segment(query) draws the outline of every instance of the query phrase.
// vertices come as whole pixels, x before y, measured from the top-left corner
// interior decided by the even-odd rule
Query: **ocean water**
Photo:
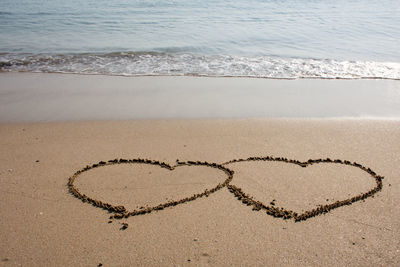
[[[58,72],[65,73],[97,74],[134,76],[141,75],[237,76],[271,78],[327,78],[360,79],[365,78],[400,79],[400,0],[223,0],[39,0],[0,0],[0,71]]]

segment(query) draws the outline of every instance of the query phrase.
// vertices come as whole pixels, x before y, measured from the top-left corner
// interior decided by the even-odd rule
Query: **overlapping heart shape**
[[[127,218],[131,216],[141,215],[161,210],[165,208],[170,207],[189,202],[202,197],[207,196],[219,190],[229,184],[233,177],[233,171],[219,164],[197,161],[189,161],[183,162],[177,161],[176,165],[172,166],[164,162],[154,160],[137,158],[139,159],[117,159],[106,161],[108,162],[102,161],[92,165],[88,165],[82,169],[76,172],[73,176],[69,177],[68,185],[70,193],[71,193],[76,197],[84,202],[90,203],[94,206],[107,210],[115,214],[109,218],[114,218],[118,219],[123,218]],[[80,192],[74,185],[75,179],[81,174],[95,168],[99,168],[103,166],[115,165],[117,164],[145,164],[154,165],[172,171],[182,166],[201,166],[218,169],[224,172],[227,178],[223,182],[219,183],[214,187],[210,189],[206,189],[203,191],[188,197],[183,198],[179,200],[173,200],[143,209],[128,211],[124,206],[107,203],[88,196]]]
[[[274,205],[267,205],[259,201],[245,192],[240,188],[230,183],[227,186],[230,192],[234,194],[236,198],[246,205],[250,206],[255,210],[265,210],[267,214],[276,217],[286,219],[293,219],[296,221],[302,221],[315,216],[326,213],[336,208],[347,205],[350,205],[355,202],[363,200],[373,195],[382,189],[383,184],[382,183],[383,176],[377,175],[373,170],[358,163],[337,159],[333,160],[329,158],[323,159],[311,159],[305,162],[303,162],[296,160],[279,157],[268,156],[266,157],[252,157],[245,159],[236,159],[223,163],[224,166],[238,162],[265,161],[283,162],[305,167],[316,164],[343,164],[358,168],[372,176],[376,182],[376,186],[366,192],[341,200],[335,201],[331,203],[317,205],[318,207],[304,212],[300,214],[284,207],[278,207]]]
[[[331,160],[330,158],[322,159],[311,159],[305,162],[281,157],[265,156],[267,157],[251,157],[244,159],[234,159],[221,164],[197,161],[188,161],[182,162],[177,160],[176,165],[170,165],[164,162],[147,159],[117,159],[106,161],[102,161],[92,165],[88,165],[75,173],[68,180],[68,186],[70,193],[79,199],[94,206],[107,210],[114,214],[109,218],[127,218],[131,216],[141,215],[162,210],[165,208],[174,206],[192,201],[202,197],[207,196],[225,187],[239,200],[246,205],[251,206],[253,210],[264,210],[267,214],[278,218],[289,219],[293,219],[296,221],[303,221],[315,216],[326,213],[336,208],[354,203],[372,196],[382,189],[382,181],[383,177],[377,174],[369,168],[357,163],[339,159]],[[258,200],[246,193],[240,188],[231,183],[235,172],[225,166],[230,165],[240,162],[249,162],[252,161],[267,161],[283,162],[305,167],[315,164],[329,163],[330,164],[343,164],[358,168],[372,176],[376,182],[376,186],[364,193],[345,199],[326,204],[318,205],[318,207],[304,212],[300,214],[286,208],[273,205],[267,205]],[[107,203],[100,200],[95,199],[80,192],[78,188],[74,185],[76,178],[83,173],[92,169],[117,164],[145,164],[154,165],[172,171],[181,166],[202,166],[217,169],[224,172],[227,178],[222,182],[217,184],[216,186],[193,195],[179,200],[173,200],[143,209],[128,211],[124,206]]]

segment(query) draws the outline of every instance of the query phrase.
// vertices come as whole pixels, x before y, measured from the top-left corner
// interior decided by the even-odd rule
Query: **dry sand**
[[[23,73],[1,73],[0,78],[0,217],[0,266],[175,266],[287,265],[346,266],[396,266],[400,261],[400,83],[396,81],[359,80],[355,81],[309,80],[284,81],[259,79],[171,77],[139,77],[135,78]],[[200,198],[148,214],[109,220],[111,213],[79,200],[70,193],[67,185],[70,177],[87,165],[118,158],[158,160],[174,167],[178,158],[181,162],[197,161],[222,164],[233,159],[266,156],[283,157],[300,161],[331,158],[360,163],[384,177],[382,190],[366,199],[299,222],[272,217],[263,209],[257,211],[238,200],[225,185],[229,175],[221,169],[207,166],[181,166],[171,170],[148,164],[123,164],[100,167],[78,174],[74,186],[88,197],[117,206],[122,205],[129,211],[140,210],[190,197],[216,187],[217,191]],[[229,184],[254,197],[254,201],[300,213],[368,192],[377,185],[374,177],[359,168],[342,164],[320,163],[303,168],[298,165],[274,161],[251,161],[223,165],[235,172]],[[246,117],[263,117],[256,119],[237,119]]]
[[[1,229],[0,261],[2,266],[92,266],[165,265],[206,266],[251,265],[396,266],[400,260],[400,181],[400,122],[393,120],[349,120],[271,119],[215,120],[162,120],[43,123],[17,123],[0,125],[0,137]],[[79,200],[68,193],[67,178],[86,165],[117,158],[148,158],[174,164],[177,159],[184,161],[194,160],[222,163],[232,159],[269,155],[280,156],[303,161],[320,158],[340,159],[359,162],[384,176],[382,191],[365,200],[301,222],[271,217],[263,211],[256,211],[240,202],[225,188],[197,200],[148,214],[109,222],[109,213]],[[232,183],[267,204],[275,199],[276,205],[300,211],[333,201],[364,192],[374,186],[373,178],[361,170],[345,165],[310,166],[306,168],[275,162],[244,162],[226,165],[235,171]],[[184,197],[211,187],[226,179],[226,174],[217,169],[195,166],[168,171],[155,166],[134,164],[100,167],[78,176],[76,183],[80,190],[93,197],[132,209],[149,206]],[[126,222],[128,229],[120,230]]]

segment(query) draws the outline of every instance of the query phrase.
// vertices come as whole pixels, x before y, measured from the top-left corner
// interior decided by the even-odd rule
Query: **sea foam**
[[[348,61],[294,58],[271,57],[267,56],[250,57],[223,55],[198,55],[186,53],[166,53],[144,52],[137,53],[129,52],[94,54],[59,54],[55,55],[45,54],[36,55],[4,54],[0,55],[0,71],[8,71],[62,73],[94,74],[113,75],[136,76],[148,75],[175,76],[249,77],[284,79],[311,78],[334,79],[363,79],[367,78],[378,79],[400,79],[400,63],[392,62]]]

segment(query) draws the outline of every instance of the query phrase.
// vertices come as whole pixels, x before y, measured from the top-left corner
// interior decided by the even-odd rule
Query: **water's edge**
[[[391,80],[333,80],[311,79],[284,80],[270,79],[228,78],[184,77],[128,77],[97,75],[94,77],[89,75],[34,73],[0,73],[0,122],[100,120],[113,120],[195,118],[327,118],[400,119],[400,82]]]
[[[117,52],[101,54],[91,53],[69,54],[18,54],[6,53],[0,54],[0,72],[32,72],[86,74],[98,74],[116,76],[188,76],[221,77],[246,77],[276,79],[385,79],[400,80],[400,63],[392,62],[357,61],[343,61],[327,59],[289,58],[263,56],[252,57],[246,56],[216,55],[200,55],[188,53],[127,52]]]

